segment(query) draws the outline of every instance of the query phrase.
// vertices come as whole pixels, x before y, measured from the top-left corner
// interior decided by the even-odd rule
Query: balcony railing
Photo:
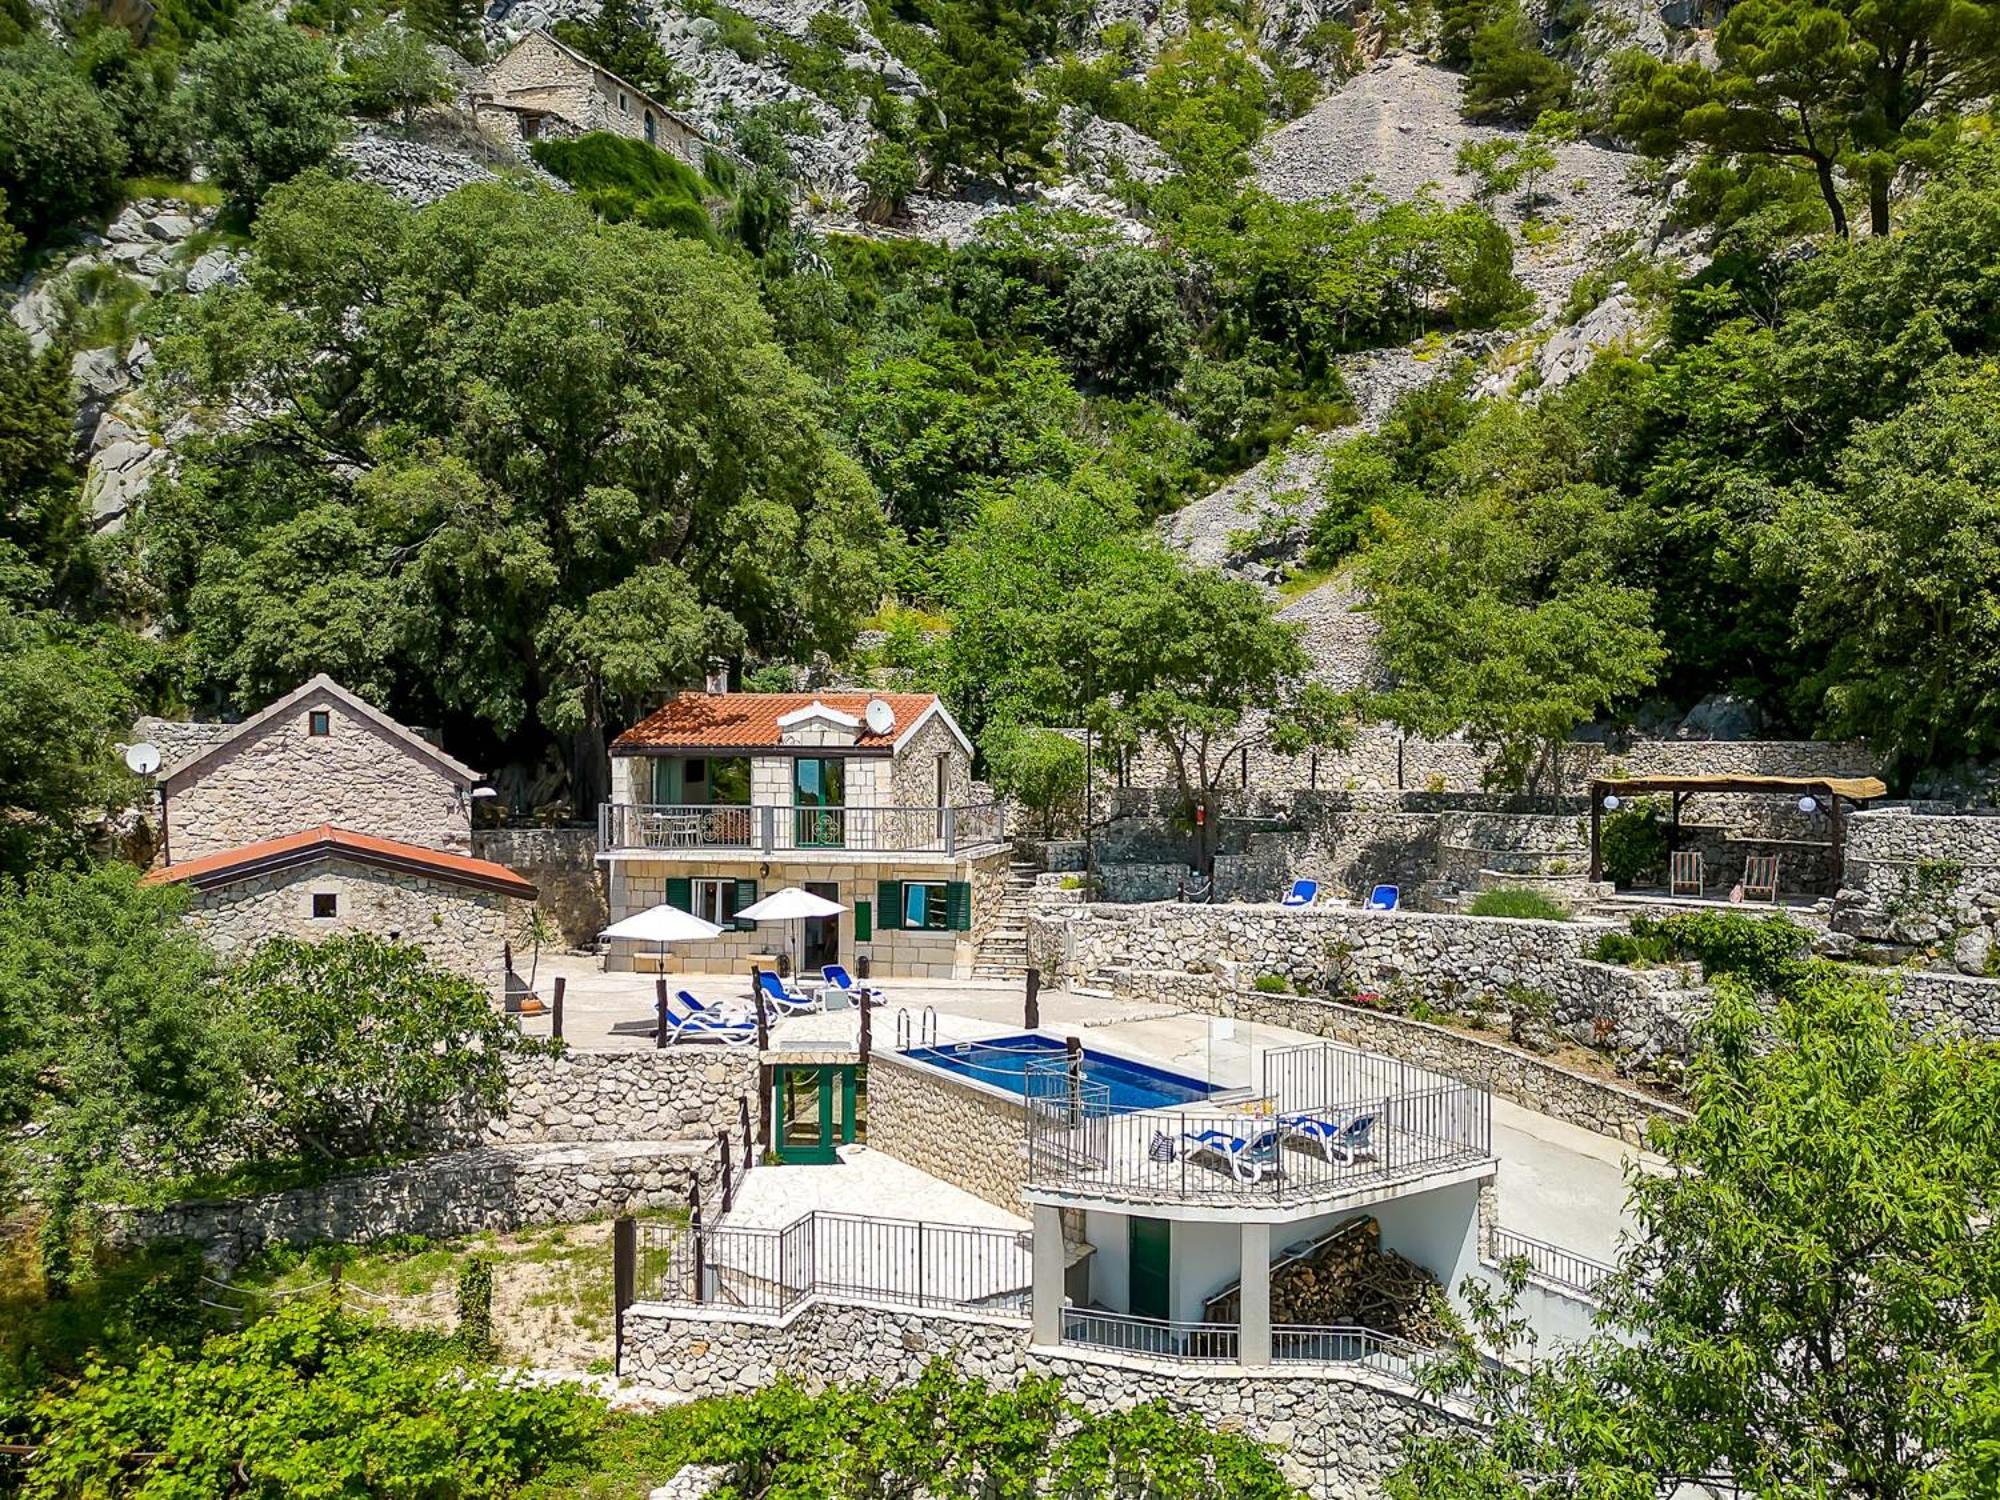
[[[1317,1042],[1267,1053],[1263,1058],[1264,1097],[1239,1107],[1211,1102],[1138,1110],[1115,1108],[1108,1090],[1059,1058],[1030,1064],[1026,1077],[1027,1181],[1032,1187],[1137,1200],[1282,1204],[1334,1197],[1371,1183],[1403,1181],[1480,1162],[1490,1155],[1490,1094],[1413,1065]]]
[[[679,805],[607,803],[600,805],[599,844],[604,851],[622,851],[788,853],[947,854],[1005,843],[1005,813],[999,804],[975,804],[952,807],[830,807],[791,805]]]

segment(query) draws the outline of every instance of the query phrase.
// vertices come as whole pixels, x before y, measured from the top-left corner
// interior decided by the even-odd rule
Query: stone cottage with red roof
[[[135,732],[160,746],[161,854],[148,882],[184,884],[192,893],[191,919],[225,955],[278,935],[311,939],[357,930],[421,946],[432,958],[500,992],[504,984],[507,932],[519,903],[536,900],[536,886],[505,867],[470,855],[471,804],[478,773],[325,676],[318,676],[238,725],[196,725],[145,719]]]
[[[665,955],[668,970],[742,973],[754,962],[770,963],[787,945],[784,932],[737,923],[735,913],[783,886],[800,886],[843,904],[843,915],[804,923],[800,965],[809,972],[834,961],[889,976],[970,978],[1005,893],[1008,859],[1003,814],[997,803],[975,797],[970,743],[935,694],[852,692],[751,694],[683,692],[612,742],[612,800],[600,809],[600,862],[605,866],[612,922],[665,902],[725,926],[725,936]],[[650,947],[618,944],[608,958],[611,968],[653,970],[662,960]]]

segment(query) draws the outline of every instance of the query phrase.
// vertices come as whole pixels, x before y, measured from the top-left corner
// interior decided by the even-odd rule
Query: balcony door
[[[846,844],[845,783],[845,761],[836,757],[800,757],[794,760],[794,839],[798,848],[843,848]]]

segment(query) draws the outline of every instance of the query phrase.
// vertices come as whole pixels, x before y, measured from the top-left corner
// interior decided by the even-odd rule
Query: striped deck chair
[[[1686,895],[1698,897],[1702,894],[1704,886],[1704,867],[1702,855],[1697,851],[1681,851],[1672,854],[1670,868],[1670,894],[1676,896]]]
[[[1745,900],[1760,900],[1774,904],[1777,899],[1780,861],[1778,856],[1753,856],[1747,859],[1742,885]]]

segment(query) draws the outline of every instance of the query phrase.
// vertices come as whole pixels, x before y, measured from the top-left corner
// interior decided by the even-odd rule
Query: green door
[[[1171,1224],[1165,1220],[1135,1216],[1128,1218],[1128,1311],[1133,1316],[1167,1320],[1171,1314],[1170,1255]]]
[[[857,1091],[855,1066],[778,1066],[773,1069],[774,1150],[779,1162],[822,1165],[836,1160],[836,1148],[857,1139]]]

